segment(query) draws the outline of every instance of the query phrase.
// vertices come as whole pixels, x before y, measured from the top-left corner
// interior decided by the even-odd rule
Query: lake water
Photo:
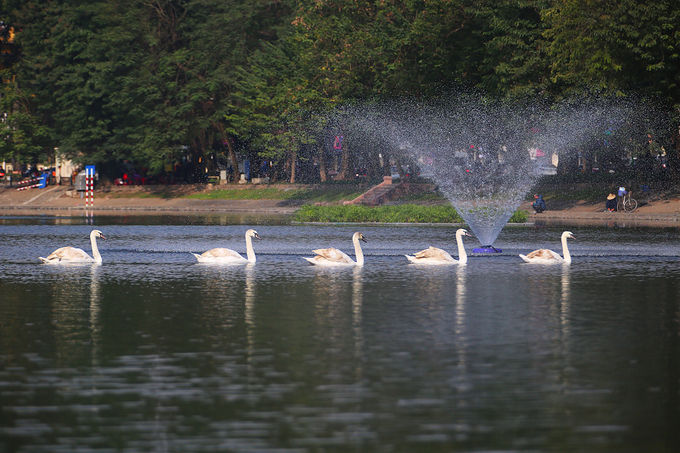
[[[95,218],[93,223],[109,238],[99,244],[104,261],[102,266],[41,266],[36,259],[65,244],[89,249],[89,227],[80,219],[0,218],[0,452],[434,452],[499,451],[680,452],[680,231],[676,229],[572,229],[577,239],[570,242],[574,261],[570,267],[524,265],[516,255],[544,246],[559,250],[560,229],[505,227],[495,245],[504,249],[503,256],[472,257],[466,267],[425,268],[408,264],[403,256],[434,244],[455,253],[454,226],[303,226],[268,220],[247,225],[225,225],[217,218]],[[313,248],[335,246],[353,254],[350,235],[359,229],[366,235],[366,266],[361,269],[322,269],[303,261]],[[245,252],[243,233],[253,225],[263,238],[255,243],[257,265],[225,267],[198,265],[190,254],[220,245]],[[479,244],[468,239],[468,251]]]

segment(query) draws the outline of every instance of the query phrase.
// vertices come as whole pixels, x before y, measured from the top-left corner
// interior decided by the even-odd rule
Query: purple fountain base
[[[475,248],[473,249],[473,253],[482,254],[497,254],[502,253],[502,250],[494,247],[490,245],[486,245],[479,248]]]

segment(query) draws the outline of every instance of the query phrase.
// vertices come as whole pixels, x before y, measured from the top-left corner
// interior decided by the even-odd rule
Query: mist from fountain
[[[442,98],[436,102],[424,103],[403,100],[351,107],[352,124],[385,141],[391,149],[399,149],[418,162],[422,176],[431,178],[469,226],[482,245],[492,245],[502,229],[538,180],[547,172],[554,171],[556,161],[570,151],[596,145],[604,138],[604,131],[624,127],[632,112],[629,103],[599,101],[571,103],[549,106],[535,102],[506,102],[489,100],[479,96],[458,94]],[[350,112],[343,112],[345,119]]]

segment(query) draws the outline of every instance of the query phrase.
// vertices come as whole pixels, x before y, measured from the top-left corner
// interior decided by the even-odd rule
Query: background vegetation
[[[340,157],[328,139],[342,131],[342,125],[325,124],[323,113],[337,106],[362,101],[406,95],[421,98],[435,97],[451,88],[470,87],[488,96],[513,99],[538,98],[548,102],[591,93],[620,96],[632,93],[649,98],[675,118],[654,131],[658,146],[664,145],[672,165],[680,147],[677,118],[680,104],[680,4],[675,0],[429,0],[225,0],[0,0],[0,158],[25,163],[50,160],[56,150],[85,162],[98,164],[103,174],[115,175],[124,164],[157,176],[176,163],[190,163],[186,180],[201,180],[205,172],[249,157],[255,168],[266,162],[272,177],[292,181],[350,180],[356,176],[351,161],[371,179],[390,171],[362,147],[379,148],[387,157],[392,150],[366,140],[346,140]]]
[[[360,205],[350,205],[342,206],[338,205],[326,206],[304,205],[295,213],[295,220],[303,222],[375,222],[398,223],[462,223],[463,221],[453,207],[442,205],[428,206],[408,204],[394,205],[371,207]]]
[[[294,220],[301,222],[374,222],[397,223],[463,223],[464,221],[453,207],[449,205],[428,205],[402,204],[400,205],[389,205],[374,207],[359,205],[348,205],[344,206],[338,205],[326,206],[304,205],[295,213]],[[525,211],[517,210],[510,219],[509,223],[523,223],[527,221],[528,215]]]

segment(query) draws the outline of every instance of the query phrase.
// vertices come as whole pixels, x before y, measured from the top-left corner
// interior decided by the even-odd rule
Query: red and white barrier
[[[41,177],[37,177],[31,179],[20,181],[21,182],[17,183],[21,185],[21,187],[17,187],[17,191],[25,190],[39,186],[41,182]]]
[[[39,182],[34,184],[26,186],[19,187],[15,190],[20,191],[35,188],[40,187],[42,184],[42,182]]]
[[[93,207],[94,203],[94,166],[86,166],[86,184],[85,199],[85,203],[86,207]]]

